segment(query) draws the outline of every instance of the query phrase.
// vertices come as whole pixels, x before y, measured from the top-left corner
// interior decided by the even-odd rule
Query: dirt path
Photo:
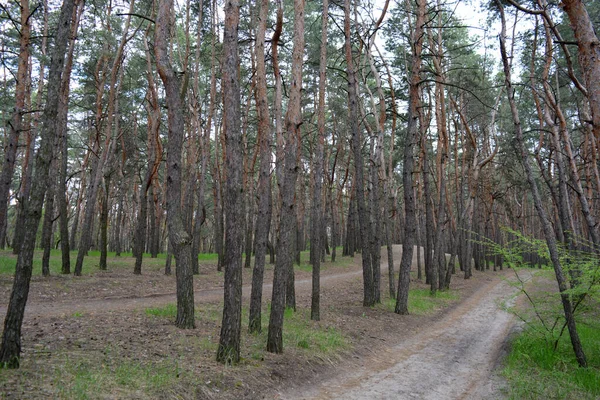
[[[481,287],[471,296],[460,303],[436,323],[419,332],[380,355],[365,359],[361,367],[324,382],[312,390],[301,389],[282,395],[282,398],[295,399],[478,399],[503,398],[494,379],[490,379],[493,369],[497,364],[509,333],[515,324],[512,315],[502,310],[500,303],[510,299],[515,291],[507,282],[498,279]]]
[[[175,293],[159,293],[145,296],[126,296],[90,299],[82,299],[66,301],[56,301],[43,303],[37,302],[28,302],[26,309],[26,317],[56,317],[71,314],[75,312],[90,313],[105,311],[120,311],[154,307],[176,302]],[[223,287],[215,287],[215,288],[195,290],[195,304],[222,301]],[[353,268],[353,271],[323,276],[320,283],[325,286],[335,283],[346,281],[353,278],[362,276],[362,270]],[[298,279],[296,283],[296,290],[300,293],[310,293],[312,283],[311,279]],[[264,284],[263,289],[263,299],[271,299],[272,284]],[[243,299],[249,299],[251,288],[248,284],[243,287]],[[6,305],[1,305],[0,310],[0,315],[6,315]],[[387,264],[382,263],[382,271],[387,271]]]

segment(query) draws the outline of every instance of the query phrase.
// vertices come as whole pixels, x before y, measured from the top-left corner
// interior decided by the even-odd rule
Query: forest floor
[[[388,296],[387,261],[384,249],[382,253],[382,304],[371,308],[362,307],[362,275],[360,255],[324,264],[322,272],[321,322],[310,321],[311,270],[305,266],[296,270],[297,313],[287,312],[284,330],[284,355],[274,355],[264,351],[271,284],[264,284],[263,331],[260,335],[246,333],[249,286],[244,286],[244,311],[241,364],[234,366],[223,366],[215,361],[221,318],[223,276],[212,262],[201,262],[201,274],[194,277],[196,309],[196,329],[180,330],[174,327],[175,277],[162,274],[162,261],[145,260],[149,265],[140,276],[132,275],[133,258],[109,257],[109,271],[95,270],[81,277],[57,275],[47,278],[34,275],[23,327],[23,351],[20,370],[0,370],[0,398],[176,398],[191,399],[320,398],[393,399],[416,398],[502,398],[502,380],[494,372],[514,323],[513,318],[502,310],[502,302],[512,299],[512,290],[504,281],[512,272],[475,272],[471,280],[463,280],[459,272],[453,279],[450,292],[431,298],[424,283],[414,279],[411,284],[411,315],[399,316],[393,313],[394,302]],[[5,314],[12,282],[11,275],[0,275],[0,316]],[[272,282],[272,266],[267,266],[265,282]],[[401,246],[395,246],[395,265],[400,261]],[[251,269],[244,269],[244,282],[251,282]]]

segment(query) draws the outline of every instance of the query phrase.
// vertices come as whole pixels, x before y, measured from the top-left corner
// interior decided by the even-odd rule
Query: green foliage
[[[526,323],[531,324],[532,329],[540,330],[539,334],[545,337],[547,341],[555,343],[565,331],[564,326],[564,317],[559,294],[556,290],[556,286],[552,285],[546,290],[541,289],[538,284],[535,293],[530,293],[526,287],[530,280],[527,275],[522,273],[524,267],[531,266],[524,259],[524,254],[534,254],[544,261],[542,270],[538,272],[539,276],[554,279],[553,271],[550,266],[548,247],[545,240],[533,238],[511,229],[503,228],[508,240],[502,246],[488,240],[483,242],[493,254],[498,254],[502,256],[506,264],[513,268],[517,280],[511,284],[519,289],[519,294],[524,294],[530,304],[530,308],[526,310],[509,309]],[[558,248],[560,262],[570,287],[564,293],[570,296],[574,307],[574,313],[585,311],[591,302],[597,301],[600,288],[600,265],[597,255],[588,251],[572,250],[559,243]],[[579,248],[589,248],[590,243],[580,238],[573,238]]]
[[[589,368],[579,368],[573,354],[570,342],[567,336],[562,336],[555,351],[553,345],[538,334],[540,329],[526,329],[513,341],[511,351],[507,359],[503,373],[509,382],[508,388],[510,399],[596,399],[600,397],[600,323],[596,321],[590,324],[579,323],[578,331],[587,356]]]

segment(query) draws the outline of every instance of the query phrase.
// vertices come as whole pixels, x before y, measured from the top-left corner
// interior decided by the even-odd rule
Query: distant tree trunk
[[[419,91],[420,73],[422,60],[421,55],[423,46],[425,15],[427,0],[419,0],[416,15],[415,28],[412,34],[412,63],[410,71],[407,137],[404,151],[403,182],[405,215],[404,228],[404,237],[397,296],[396,300],[395,313],[403,315],[408,314],[408,299],[414,240],[414,231],[417,224],[413,183],[414,155],[414,147],[417,143],[419,112],[417,106],[419,102]]]
[[[217,270],[221,271],[223,267],[223,258],[224,254],[223,245],[223,228],[224,230],[223,208],[220,166],[219,158],[221,157],[221,153],[219,144],[221,139],[217,137],[215,143],[214,175],[216,178],[213,185],[214,207],[214,212],[215,226],[214,230],[215,240],[215,250],[218,256]]]
[[[77,249],[77,244],[76,237],[78,229],[81,210],[81,206],[83,194],[84,182],[85,178],[82,177],[79,187],[75,209],[74,214],[74,219],[71,228],[69,239],[69,243],[72,251]],[[82,171],[82,175],[86,176],[85,175]]]
[[[555,236],[552,226],[542,202],[541,196],[529,161],[529,154],[525,146],[518,110],[514,98],[514,90],[511,80],[511,68],[505,46],[506,26],[503,7],[499,0],[495,0],[498,6],[501,14],[502,22],[502,31],[500,37],[500,49],[503,63],[505,79],[505,85],[513,119],[515,133],[518,149],[521,154],[521,160],[526,173],[526,177],[529,184],[535,207],[541,220],[544,234],[550,255],[559,289],[567,326],[570,336],[571,342],[578,364],[582,367],[587,367],[587,362],[577,330],[575,319],[573,313],[573,307],[567,290],[567,286],[558,252]]]
[[[155,26],[155,39],[154,46],[157,68],[164,85],[166,102],[168,110],[168,137],[167,160],[167,220],[169,236],[169,241],[173,249],[176,264],[177,308],[176,326],[183,329],[194,328],[194,303],[193,276],[191,266],[191,235],[186,231],[181,210],[181,186],[182,152],[184,129],[183,109],[181,95],[181,83],[172,66],[169,59],[169,40],[171,32],[174,28],[171,23],[173,8],[173,0],[161,0],[159,4]]]
[[[13,242],[13,254],[18,254],[23,243],[25,232],[25,221],[26,217],[25,210],[25,203],[31,192],[33,171],[35,140],[34,135],[30,130],[27,135],[27,140],[25,153],[25,157],[21,166],[22,172],[21,187],[17,196],[18,202],[18,207]]]
[[[167,250],[165,266],[165,275],[170,276],[172,273],[172,269],[171,264],[172,266],[172,248],[169,243],[167,246]]]
[[[346,229],[346,237],[344,249],[343,256],[347,256],[354,257],[354,254],[358,247],[357,240],[357,236],[355,231],[356,221],[356,193],[355,188],[356,184],[353,181],[353,186],[350,192],[350,198],[348,204],[348,215]]]
[[[243,234],[242,229],[244,217],[243,211],[242,146],[242,134],[240,124],[241,111],[240,106],[240,84],[238,72],[239,64],[238,32],[239,14],[240,6],[238,0],[229,0],[225,5],[225,18],[223,48],[223,98],[225,114],[226,160],[226,200],[224,204],[226,219],[225,235],[226,247],[224,262],[225,273],[224,280],[224,304],[219,346],[217,352],[217,361],[225,363],[238,363],[240,358],[241,311],[242,295],[242,244]]]
[[[160,215],[162,210],[159,206],[158,196],[156,187],[157,186],[153,183],[157,181],[156,176],[149,190],[149,197],[150,201],[149,210],[149,225],[150,233],[149,231],[150,243],[150,250],[151,258],[157,258],[160,251],[160,230],[161,220]]]
[[[108,217],[110,185],[110,177],[105,175],[105,180],[103,197],[101,200],[100,223],[100,253],[99,270],[106,270],[107,268],[108,234]]]
[[[254,217],[254,209],[253,178],[249,176],[250,183],[248,184],[247,203],[245,221],[246,230],[244,237],[244,251],[245,255],[244,268],[251,268],[251,262],[253,246],[253,239]],[[253,174],[252,172],[249,173]]]
[[[147,210],[148,206],[146,186],[143,181],[141,190],[138,214],[136,227],[134,233],[133,255],[135,258],[134,271],[132,272],[136,275],[140,275],[141,271],[145,242],[147,223]],[[143,180],[147,182],[149,180],[145,179]]]
[[[292,257],[294,220],[296,216],[295,191],[298,172],[298,162],[297,155],[299,150],[301,134],[300,129],[302,123],[301,106],[302,66],[304,47],[304,0],[294,0],[294,27],[291,80],[290,84],[288,108],[286,115],[286,127],[285,164],[284,179],[281,188],[281,196],[282,202],[279,229],[279,236],[277,244],[277,255],[274,274],[272,298],[267,344],[267,351],[274,353],[280,353],[284,350],[282,336],[285,301],[286,276],[293,261]]]
[[[255,262],[252,277],[252,282],[249,319],[249,332],[261,332],[261,321],[262,291],[265,262],[272,211],[272,198],[270,170],[271,166],[271,135],[268,103],[265,58],[265,35],[268,18],[269,0],[262,0],[260,4],[260,10],[256,41],[256,50],[257,64],[256,73],[257,79],[255,96],[257,105],[258,121],[258,133],[260,152],[259,181],[257,191],[258,205],[255,238]],[[278,18],[275,32],[272,39],[272,43],[274,58],[282,29],[282,18]]]
[[[114,228],[114,246],[115,256],[120,257],[121,255],[123,240],[122,242],[121,233],[122,232],[121,225],[123,224],[124,216],[123,210],[124,206],[124,198],[125,194],[123,189],[120,189],[119,198],[117,205],[118,208],[116,218],[116,222]]]
[[[36,155],[34,180],[36,184],[32,188],[31,195],[25,205],[25,213],[24,240],[18,256],[14,281],[6,316],[0,349],[0,364],[10,368],[19,368],[21,348],[21,330],[25,308],[29,292],[35,242],[48,180],[50,163],[52,159],[52,152],[55,141],[60,86],[72,15],[74,4],[73,0],[65,0],[62,5],[55,35],[56,40],[51,52],[51,58],[46,105],[44,110],[40,140],[40,144]]]
[[[42,261],[42,275],[46,277],[50,276],[50,269],[49,264],[52,245],[52,228],[54,217],[54,209],[55,191],[56,181],[54,180],[48,183],[46,197],[44,215],[42,229],[41,246],[43,250]]]

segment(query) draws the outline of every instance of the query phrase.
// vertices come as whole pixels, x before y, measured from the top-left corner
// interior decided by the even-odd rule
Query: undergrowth
[[[576,362],[568,335],[563,335],[558,342],[558,346],[555,351],[553,341],[539,334],[540,330],[528,327],[514,339],[510,353],[507,358],[503,374],[508,380],[508,394],[511,399],[596,399],[600,398],[600,322],[596,321],[590,322],[579,322],[578,330],[582,344],[587,356],[588,368],[579,368]]]
[[[299,310],[295,312],[291,309],[286,309],[284,316],[283,343],[286,350],[290,347],[301,349],[317,356],[332,356],[349,347],[349,341],[339,330],[310,320],[310,310]],[[263,328],[260,334],[248,334],[246,326],[242,326],[242,357],[258,360],[264,359],[269,315],[269,310],[261,314],[261,324]],[[196,317],[201,320],[210,322],[216,325],[220,324],[222,305],[207,305],[196,311]],[[176,304],[169,304],[165,306],[145,309],[145,313],[151,316],[175,319],[177,311]],[[216,334],[212,344],[204,343],[203,347],[216,349],[218,341]],[[242,320],[244,324],[248,319],[248,307],[242,307]]]

